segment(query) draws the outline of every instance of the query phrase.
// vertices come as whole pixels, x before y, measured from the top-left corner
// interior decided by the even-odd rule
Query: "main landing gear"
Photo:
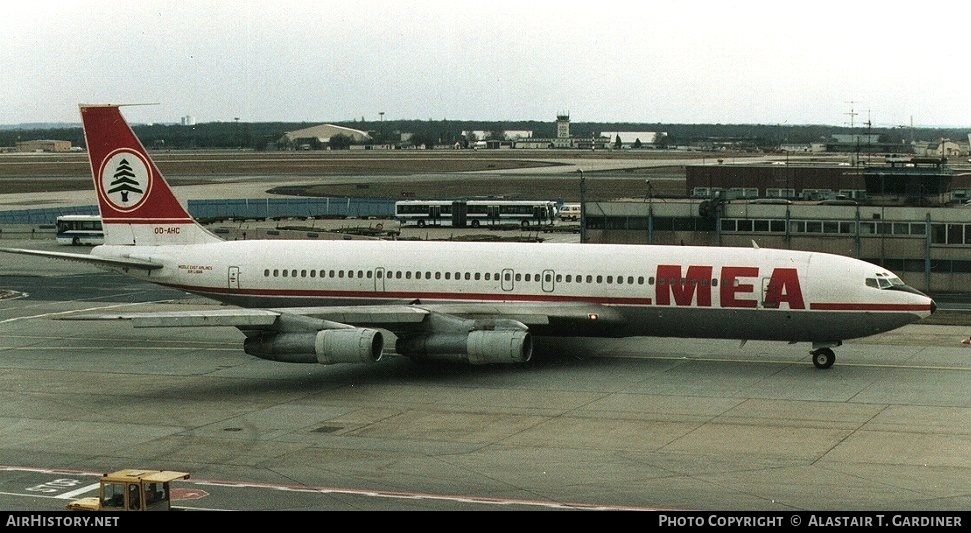
[[[834,343],[813,343],[813,349],[811,352],[813,364],[820,369],[828,369],[835,363],[835,354],[831,348],[833,346],[840,346],[842,342],[836,342]]]

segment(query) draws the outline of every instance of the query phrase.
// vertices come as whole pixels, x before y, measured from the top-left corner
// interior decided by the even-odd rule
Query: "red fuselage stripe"
[[[810,309],[815,310],[840,311],[911,311],[918,312],[931,310],[931,304],[879,304],[857,303],[810,303]]]
[[[395,299],[408,300],[417,299],[436,300],[500,302],[507,301],[546,303],[557,302],[579,302],[622,305],[652,305],[652,298],[644,298],[561,296],[541,294],[486,293],[416,292],[372,291],[325,291],[266,289],[231,289],[223,287],[209,287],[174,285],[166,285],[173,288],[195,293],[227,295],[302,298],[359,299]],[[868,311],[891,312],[921,312],[930,311],[930,304],[878,304],[856,303],[811,303],[808,309],[822,311]],[[790,310],[783,307],[783,311]]]

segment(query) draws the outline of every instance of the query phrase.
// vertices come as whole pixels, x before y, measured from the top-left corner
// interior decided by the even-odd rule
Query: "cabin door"
[[[240,289],[239,278],[239,267],[235,266],[228,267],[228,288],[231,293],[236,292]]]
[[[767,301],[766,297],[769,291],[771,280],[771,278],[767,277],[762,277],[761,288],[759,302],[759,308],[778,308],[779,306],[778,301],[774,302]]]
[[[514,273],[513,269],[503,269],[501,273],[501,286],[503,291],[512,291],[514,287]]]
[[[554,279],[555,275],[553,270],[544,270],[542,274],[542,290],[545,292],[552,292],[554,289]]]
[[[374,272],[374,279],[375,287],[374,285],[375,292],[385,292],[385,284],[384,277],[386,273],[384,267],[377,267]]]

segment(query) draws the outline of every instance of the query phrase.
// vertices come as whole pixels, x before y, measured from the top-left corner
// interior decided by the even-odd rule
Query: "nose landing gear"
[[[820,369],[828,369],[835,363],[835,354],[831,348],[821,348],[811,351],[813,364]]]
[[[833,341],[835,342],[821,343],[813,343],[813,348],[810,353],[812,357],[813,364],[820,369],[827,369],[832,367],[835,361],[835,354],[831,348],[835,346],[839,346],[843,343],[840,341]]]

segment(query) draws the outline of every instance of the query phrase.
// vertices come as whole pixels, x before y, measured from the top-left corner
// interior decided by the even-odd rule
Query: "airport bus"
[[[104,243],[104,235],[100,215],[61,215],[56,218],[56,240],[58,244],[69,245],[99,245]]]
[[[557,202],[545,200],[490,200],[403,200],[395,203],[395,217],[402,225],[468,227],[495,226],[514,224],[523,228],[551,225],[557,217]]]

